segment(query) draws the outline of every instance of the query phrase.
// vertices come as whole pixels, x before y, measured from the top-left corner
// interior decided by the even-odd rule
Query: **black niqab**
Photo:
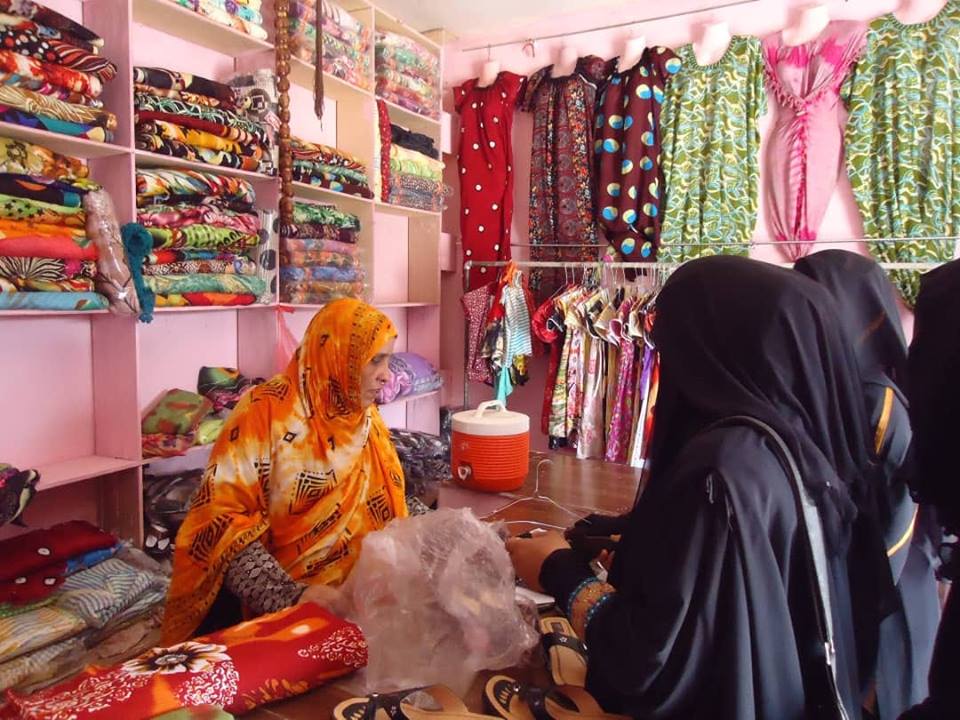
[[[860,377],[853,353],[836,320],[832,300],[824,288],[797,273],[757,261],[723,256],[693,261],[674,272],[658,297],[654,341],[661,355],[661,379],[651,457],[651,489],[694,435],[713,423],[732,416],[749,415],[769,425],[785,440],[798,464],[804,482],[818,506],[824,527],[828,553],[837,556],[846,551],[852,521],[856,516],[855,492],[872,460],[867,452],[869,433]]]

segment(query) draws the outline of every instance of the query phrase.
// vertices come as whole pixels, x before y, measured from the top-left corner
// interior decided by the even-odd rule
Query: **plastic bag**
[[[494,528],[478,520],[469,509],[443,509],[429,514],[395,521],[383,530],[368,535],[363,542],[361,554],[333,610],[361,626],[369,645],[369,665],[359,677],[360,693],[385,692],[443,683],[460,694],[466,693],[477,671],[502,669],[517,666],[539,638],[528,616],[517,604],[514,570],[503,543]]]
[[[97,190],[86,194],[83,205],[86,215],[86,229],[88,237],[93,240],[98,250],[98,274],[96,282],[96,290],[108,298],[111,312],[123,315],[140,315],[140,306],[136,290],[124,252],[124,247],[113,203],[108,193],[104,190]]]

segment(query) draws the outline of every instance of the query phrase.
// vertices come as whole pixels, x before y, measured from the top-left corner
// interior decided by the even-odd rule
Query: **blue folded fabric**
[[[108,308],[108,300],[100,294],[91,292],[6,292],[0,294],[0,310],[43,310],[66,311],[85,311],[102,310]]]

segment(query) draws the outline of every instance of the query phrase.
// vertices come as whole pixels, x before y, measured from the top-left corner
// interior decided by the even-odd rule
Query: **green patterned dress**
[[[842,94],[850,112],[845,139],[848,172],[867,238],[953,236],[960,233],[960,103],[960,2],[949,0],[939,14],[928,22],[906,25],[890,14],[877,19],[870,26],[866,48],[854,71],[850,74]],[[876,244],[870,247],[877,259],[888,262],[941,261],[953,257],[953,243],[916,241]],[[895,271],[891,275],[907,302],[913,305],[919,285],[919,272]]]
[[[665,213],[661,234],[660,260],[670,262],[723,252],[745,254],[756,223],[758,198],[758,177],[759,119],[767,110],[761,42],[755,38],[733,37],[724,55],[716,63],[706,66],[698,64],[691,44],[680,48],[678,53],[684,69],[668,84],[661,118],[663,142],[662,162],[665,186]],[[680,247],[678,243],[701,243],[705,245]]]

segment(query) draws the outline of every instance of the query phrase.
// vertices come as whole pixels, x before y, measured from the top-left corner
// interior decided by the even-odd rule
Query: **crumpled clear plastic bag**
[[[442,509],[426,515],[398,520],[364,539],[360,558],[340,591],[335,611],[361,626],[369,645],[369,664],[358,680],[360,693],[387,692],[442,683],[458,693],[465,694],[478,670],[496,670],[517,666],[539,639],[528,614],[517,604],[514,569],[497,530],[477,519],[469,509]]]

